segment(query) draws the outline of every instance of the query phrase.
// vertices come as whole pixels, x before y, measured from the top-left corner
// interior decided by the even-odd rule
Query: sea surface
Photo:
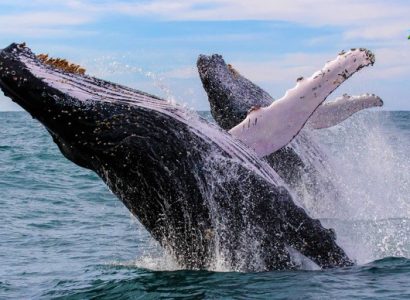
[[[335,228],[339,243],[358,264],[352,267],[329,270],[276,271],[259,273],[238,273],[227,270],[215,271],[196,271],[180,270],[170,257],[163,253],[147,232],[95,174],[72,163],[63,157],[44,128],[24,112],[0,112],[0,299],[258,299],[410,299],[410,112],[380,112],[362,113],[334,128],[317,132],[314,137],[324,148],[335,170],[335,182],[346,191],[338,204],[331,199],[309,206],[309,214],[321,219],[324,225]]]

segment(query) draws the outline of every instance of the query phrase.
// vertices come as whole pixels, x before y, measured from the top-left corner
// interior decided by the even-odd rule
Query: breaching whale
[[[44,125],[65,157],[80,166],[96,172],[112,191],[139,220],[156,240],[185,268],[196,269],[211,268],[217,256],[233,270],[254,271],[295,268],[295,261],[292,257],[295,250],[323,268],[352,265],[352,261],[337,244],[334,230],[323,228],[320,221],[310,218],[305,211],[294,203],[282,180],[264,160],[259,159],[256,153],[224,131],[182,107],[146,93],[79,73],[71,73],[44,63],[23,44],[12,44],[0,52],[0,86],[4,93]],[[365,54],[355,69],[359,69],[369,64],[372,56],[366,51],[361,51]],[[348,65],[352,62],[347,56],[344,64]]]
[[[200,55],[197,61],[198,72],[204,88],[207,94],[211,109],[211,113],[218,125],[227,130],[232,129],[246,118],[249,112],[258,108],[270,106],[275,100],[268,93],[235,70],[232,65],[226,63],[221,55],[215,54],[210,56]],[[267,161],[284,180],[295,190],[299,190],[301,185],[305,185],[304,193],[308,192],[313,199],[318,197],[323,192],[327,197],[332,193],[336,199],[339,193],[324,170],[331,169],[326,164],[326,156],[317,144],[311,140],[306,132],[300,132],[291,143],[266,156]],[[373,94],[365,94],[358,96],[349,96],[345,94],[331,102],[326,102],[318,106],[309,119],[305,127],[312,129],[318,129],[330,127],[340,123],[356,112],[363,109],[383,105],[382,99]],[[276,118],[286,125],[289,123],[289,115],[280,115]],[[305,80],[299,77],[298,82]]]

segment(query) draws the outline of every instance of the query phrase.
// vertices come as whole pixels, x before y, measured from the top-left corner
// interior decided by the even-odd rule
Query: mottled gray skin
[[[274,100],[268,93],[241,75],[230,66],[226,64],[221,55],[215,54],[211,56],[200,55],[197,62],[199,74],[204,87],[208,95],[212,116],[223,129],[228,130],[240,123],[246,117],[249,110],[253,107],[261,106],[259,107],[269,106]]]
[[[245,119],[249,111],[253,108],[269,106],[274,100],[267,92],[240,74],[230,65],[225,63],[221,55],[215,54],[211,56],[200,55],[197,61],[197,66],[203,86],[208,95],[212,115],[219,126],[226,130],[231,129]],[[266,157],[268,161],[275,170],[286,182],[292,186],[298,183],[302,175],[302,171],[305,166],[304,162],[291,147],[285,147]]]
[[[88,76],[67,73],[42,64],[29,49],[21,45],[13,44],[0,52],[0,86],[5,94],[21,106],[46,127],[64,156],[76,164],[96,172],[112,191],[165,249],[171,253],[182,267],[193,269],[206,269],[211,267],[218,249],[226,255],[226,263],[234,270],[251,271],[295,268],[288,247],[294,248],[323,268],[351,265],[351,261],[336,243],[333,231],[322,227],[319,220],[311,219],[305,211],[294,203],[286,189],[278,186],[270,178],[276,175],[268,165],[228,134],[199,117],[190,115],[181,107],[140,91]],[[91,96],[83,100],[69,92],[78,89]],[[45,81],[43,75],[53,73],[55,87]],[[27,61],[43,72],[36,74],[28,68]]]

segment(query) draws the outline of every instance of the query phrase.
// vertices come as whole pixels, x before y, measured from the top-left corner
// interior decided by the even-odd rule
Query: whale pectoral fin
[[[328,96],[331,93],[347,79],[359,70],[374,63],[374,56],[371,51],[364,49],[356,49],[346,52],[340,53],[336,59],[329,62],[320,70],[312,75],[310,78],[299,80],[294,88],[287,91],[285,95],[280,99],[274,102],[269,106],[252,112],[240,123],[229,131],[234,136],[241,140],[255,151],[260,157],[268,155],[278,150],[289,143],[300,131],[316,109]]]
[[[197,63],[198,71],[204,87],[208,95],[208,99],[211,106],[211,112],[216,122],[224,129],[229,129],[235,126],[256,108],[268,106],[275,100],[269,94],[260,87],[242,75],[230,64],[226,64],[221,55],[208,56],[200,55]],[[374,95],[365,94],[358,96],[353,96],[345,95],[330,102],[324,103],[317,108],[306,124],[310,129],[320,129],[335,126],[355,113],[363,109],[384,105],[380,98]],[[303,81],[304,77],[299,77],[296,82]]]
[[[361,110],[373,107],[379,107],[383,106],[383,102],[381,98],[373,94],[365,94],[358,96],[350,96],[346,94],[332,102],[324,103],[318,107],[309,120],[306,125],[313,129],[319,129],[328,128],[336,125],[342,122],[351,116],[355,113]]]

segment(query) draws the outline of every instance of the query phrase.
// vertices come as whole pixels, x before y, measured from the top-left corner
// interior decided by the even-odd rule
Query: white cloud
[[[404,39],[409,30],[410,26],[410,21],[398,19],[399,20],[389,20],[385,22],[373,23],[367,25],[363,25],[357,28],[353,28],[349,29],[344,33],[344,37],[349,40],[354,39],[382,40],[391,40],[395,38]]]
[[[161,77],[162,76],[166,78],[179,79],[188,79],[198,77],[198,75],[197,70],[195,66],[187,66],[185,67],[178,68],[165,72],[161,73]]]
[[[69,35],[77,35],[90,34],[90,32],[79,30],[74,31],[73,28],[94,21],[93,17],[87,14],[71,12],[48,11],[46,12],[28,12],[11,14],[3,15],[5,14],[0,15],[0,33],[12,35],[36,37],[64,36]]]
[[[337,53],[330,52],[326,53],[301,53],[291,53],[280,55],[273,54],[269,60],[265,61],[226,61],[234,66],[237,71],[255,82],[272,82],[284,84],[286,83],[291,84],[296,83],[296,79],[301,76],[308,77],[323,66],[326,62],[336,57]],[[392,76],[410,76],[410,52],[405,48],[401,49],[391,48],[383,48],[376,51],[376,62],[375,66],[371,68],[366,76],[370,79],[383,79],[392,78]],[[193,78],[197,76],[196,68],[190,66],[186,66],[164,73],[164,77],[177,78]]]
[[[84,14],[69,13],[65,12],[47,11],[49,12],[37,12],[25,13],[6,15],[1,16],[0,20],[2,27],[7,25],[11,27],[18,26],[28,26],[32,25],[41,26],[65,26],[80,25],[91,21],[93,19],[88,16]]]
[[[349,39],[354,38],[361,38],[372,39],[389,38],[400,35],[404,36],[410,27],[410,5],[404,1],[384,1],[366,0],[362,1],[352,0],[318,0],[314,2],[306,0],[278,1],[255,0],[251,2],[247,0],[191,0],[175,2],[160,0],[156,0],[142,3],[118,2],[114,4],[102,4],[97,7],[82,3],[80,7],[85,10],[114,11],[120,13],[139,16],[143,15],[168,20],[190,20],[194,21],[225,20],[276,20],[292,22],[310,26],[338,26],[346,29],[345,37]]]
[[[11,24],[18,27],[29,26],[36,28],[46,26],[50,27],[62,25],[67,26],[80,25],[102,19],[106,16],[121,14],[160,20],[190,21],[235,20],[275,20],[291,22],[309,26],[336,26],[342,28],[345,39],[387,39],[399,36],[406,36],[410,27],[410,4],[406,1],[358,0],[317,0],[313,2],[309,0],[272,1],[260,0],[192,0],[176,1],[162,0],[140,1],[82,1],[78,0],[56,1],[35,0],[29,1],[7,1],[2,1],[1,5],[18,7],[22,12],[14,15],[2,15],[0,19],[1,25],[9,24],[3,28],[3,33],[8,28],[12,30]]]
[[[362,45],[362,41],[372,46],[377,58],[375,67],[359,76],[360,80],[375,82],[395,78],[405,78],[410,76],[410,58],[409,43],[406,39],[410,29],[410,5],[408,1],[360,0],[297,0],[279,1],[257,0],[195,0],[173,1],[166,0],[122,1],[69,0],[65,1],[35,0],[28,1],[18,0],[1,0],[0,6],[18,8],[18,12],[8,14],[0,13],[0,33],[4,35],[49,36],[58,37],[70,35],[94,34],[86,30],[81,26],[104,20],[106,16],[123,15],[159,20],[183,21],[262,20],[284,21],[311,27],[324,27],[331,26],[340,30],[342,35],[318,36],[310,40],[310,45],[321,45],[334,42],[336,38],[341,38],[343,44]],[[334,57],[337,53],[317,53],[313,54],[297,53],[274,55],[268,61],[232,61],[235,67],[247,77],[259,83],[279,87],[279,93],[292,86],[298,76],[308,76],[322,66],[324,62]],[[253,36],[236,34],[222,36],[215,33],[215,37],[211,36],[169,37],[169,39],[209,39],[216,42],[226,43],[230,41],[251,40],[257,36],[265,33],[257,32]],[[197,76],[195,68],[191,66],[183,66],[162,74],[167,77],[177,79],[195,78]],[[349,81],[360,83],[358,79],[354,78]]]
[[[384,48],[376,51],[376,64],[359,72],[340,87],[331,98],[344,93],[359,94],[368,92],[380,95],[385,101],[385,107],[388,109],[410,109],[408,102],[406,102],[408,95],[405,88],[399,87],[395,82],[396,80],[405,79],[410,77],[410,52],[405,49],[399,50],[396,48]],[[312,54],[300,53],[293,53],[281,55],[274,55],[267,61],[226,61],[234,66],[236,70],[271,93],[273,97],[277,98],[283,96],[286,90],[295,86],[297,78],[301,76],[308,77],[323,66],[325,62],[336,57],[337,53],[332,53],[316,53]],[[189,78],[198,80],[197,70],[189,66],[185,66],[163,74],[164,77],[170,79],[185,79]]]

